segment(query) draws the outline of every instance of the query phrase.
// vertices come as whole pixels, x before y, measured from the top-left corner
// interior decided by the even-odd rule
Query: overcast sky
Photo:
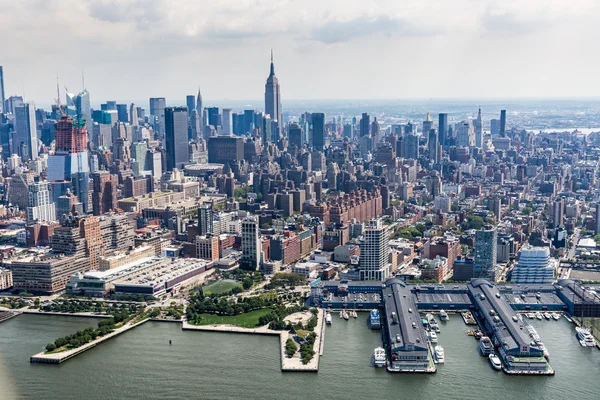
[[[181,103],[200,86],[206,103],[219,99],[257,100],[263,98],[265,80],[268,76],[270,47],[274,49],[276,73],[280,81],[283,101],[294,99],[457,98],[581,97],[600,96],[600,1],[591,0],[209,0],[0,0],[0,65],[4,66],[6,94],[22,94],[40,104],[49,104],[56,95],[56,77],[73,92],[81,90],[81,70],[85,70],[85,81],[94,105],[109,99],[120,101],[143,100],[153,96],[165,96],[169,104]]]

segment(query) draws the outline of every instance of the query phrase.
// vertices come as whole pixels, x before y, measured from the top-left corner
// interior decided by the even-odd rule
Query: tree
[[[251,288],[253,284],[253,280],[250,278],[245,278],[242,282],[243,287],[246,291],[247,290]]]
[[[46,346],[46,351],[49,352],[54,351],[56,349],[56,345],[53,343],[48,343]]]
[[[286,342],[286,346],[285,350],[286,354],[288,357],[289,358],[293,357],[297,350],[297,346],[294,341],[290,338],[288,338]]]

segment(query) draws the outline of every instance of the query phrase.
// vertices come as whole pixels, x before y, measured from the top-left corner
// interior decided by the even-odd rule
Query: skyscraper
[[[117,104],[117,110],[118,120],[122,122],[129,122],[128,109],[127,105],[125,104]]]
[[[91,105],[89,92],[85,88],[83,91],[77,94],[67,93],[67,108],[73,111],[72,116],[74,116],[78,119],[86,121],[86,126],[91,126],[93,122],[92,119]]]
[[[439,161],[438,156],[438,137],[436,132],[434,128],[429,130],[428,147],[429,158],[432,162],[436,163]]]
[[[372,219],[366,227],[359,244],[360,248],[360,259],[359,272],[360,280],[384,280],[389,277],[391,264],[389,262],[389,234],[386,227],[382,223],[381,219]]]
[[[118,180],[117,175],[111,174],[107,171],[99,171],[91,174],[93,183],[92,194],[92,202],[93,214],[97,216],[102,215],[117,208],[117,192]]]
[[[439,144],[442,148],[446,146],[446,141],[448,130],[448,114],[446,113],[440,113],[439,115],[438,128],[438,140]]]
[[[555,268],[550,256],[550,252],[548,247],[529,247],[527,248],[522,248],[519,253],[519,260],[512,272],[511,281],[518,284],[553,284]]]
[[[230,108],[225,108],[223,109],[222,110],[222,131],[223,135],[231,135],[233,130],[232,128],[233,124],[232,115],[232,109]]]
[[[483,148],[483,126],[481,114],[481,108],[479,108],[477,117],[473,122],[475,137],[475,146],[479,148]]]
[[[475,138],[475,133],[473,125],[471,120],[466,120],[455,125],[456,135],[456,143],[458,146],[469,147],[475,146],[476,143]]]
[[[166,161],[167,171],[171,171],[175,168],[183,169],[181,167],[189,162],[188,126],[187,107],[169,107],[165,109],[165,137]]]
[[[270,73],[265,86],[265,113],[270,115],[272,119],[276,120],[277,122],[279,137],[281,135],[283,124],[282,115],[281,100],[280,87],[278,79],[275,75],[273,59],[273,53],[271,50],[271,56]]]
[[[29,102],[15,109],[15,133],[13,137],[13,153],[19,155],[24,160],[32,160],[38,158],[38,148],[37,127],[35,115],[35,107],[33,102]]]
[[[433,129],[433,125],[434,125],[429,112],[427,112],[426,119],[423,121],[422,126],[422,133],[424,137],[428,137],[426,136],[429,135],[430,130]]]
[[[132,126],[137,126],[139,122],[138,111],[138,110],[134,103],[131,103],[129,110],[129,121]]]
[[[3,72],[3,68],[4,67],[0,66],[0,114],[1,114],[5,113],[5,94],[4,81]]]
[[[44,222],[49,222],[56,221],[56,213],[55,204],[52,200],[49,183],[47,182],[37,182],[29,185],[27,216],[27,224],[31,223],[35,221]]]
[[[48,180],[51,182],[63,182],[67,181],[71,184],[64,186],[66,190],[70,185],[72,191],[77,197],[79,202],[83,204],[84,212],[88,212],[88,193],[89,165],[87,149],[87,130],[85,120],[77,120],[67,116],[63,116],[60,120],[55,123],[55,154],[48,157]],[[54,194],[56,198],[65,194],[67,192],[57,193],[55,189]]]
[[[260,263],[261,244],[259,233],[258,219],[254,216],[250,216],[245,218],[242,222],[241,229],[242,233],[241,237],[242,255],[240,262],[240,268],[248,270],[258,270]]]
[[[288,143],[290,146],[292,145],[296,146],[297,149],[301,148],[303,143],[302,130],[301,126],[297,123],[293,123],[289,125],[288,130]]]
[[[499,134],[500,130],[500,121],[497,119],[491,119],[490,124],[490,132],[492,136],[495,136]]]
[[[196,100],[196,109],[198,113],[198,115],[201,120],[200,125],[201,129],[205,129],[204,128],[206,124],[206,121],[203,120],[203,115],[204,110],[203,105],[203,100],[200,89],[199,87]]]
[[[506,134],[506,110],[501,110],[500,123],[500,134],[503,138]]]
[[[188,111],[188,117],[192,117],[191,116],[192,111],[196,109],[196,97],[193,95],[187,95],[186,98],[186,104]]]
[[[495,283],[496,277],[496,269],[495,271],[497,256],[497,231],[495,227],[487,226],[482,229],[477,231],[475,236],[474,257],[474,266],[473,270],[474,278],[483,278]]]
[[[166,99],[163,97],[159,98],[150,98],[150,114],[155,117],[156,117],[157,121],[157,125],[156,130],[161,135],[165,135],[165,117]],[[186,120],[186,128],[187,126],[187,118]]]
[[[360,128],[359,133],[361,138],[362,137],[368,135],[370,131],[370,116],[366,113],[362,113],[362,116],[360,120]]]
[[[324,147],[325,139],[325,113],[312,113],[312,122],[313,142],[312,140],[313,146],[316,150],[323,151]]]

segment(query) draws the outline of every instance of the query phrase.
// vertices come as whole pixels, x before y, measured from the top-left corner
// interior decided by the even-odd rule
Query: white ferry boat
[[[499,357],[492,353],[488,356],[491,366],[496,370],[501,370],[502,366],[501,362],[499,358]]]
[[[444,311],[446,310],[441,310],[440,313],[440,319],[441,321],[445,321],[449,320],[449,316],[448,316],[447,312]]]
[[[595,340],[594,339],[589,330],[584,328],[578,327],[576,327],[576,333],[580,343],[582,347],[592,347],[596,346]]]
[[[479,348],[483,356],[484,355],[485,356],[493,353],[494,346],[490,338],[486,336],[483,336],[480,340]]]
[[[331,325],[332,323],[332,317],[329,311],[328,313],[327,311],[325,319],[326,323],[326,324]]]
[[[379,347],[374,350],[373,358],[374,360],[374,366],[379,368],[387,366],[386,365],[386,354],[384,349],[380,347]]]
[[[438,363],[444,363],[445,361],[444,352],[444,348],[443,350],[442,346],[436,345],[434,349],[434,355],[437,362]]]

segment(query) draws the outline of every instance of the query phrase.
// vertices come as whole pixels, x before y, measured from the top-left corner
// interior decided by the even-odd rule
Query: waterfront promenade
[[[60,364],[90,349],[103,342],[145,323],[149,319],[145,319],[141,321],[133,324],[129,323],[107,334],[89,342],[86,344],[75,349],[54,353],[49,353],[41,352],[30,357],[30,363],[55,364]],[[38,313],[42,315],[46,313]],[[71,313],[66,315],[72,315]]]
[[[317,372],[319,367],[319,359],[323,352],[324,340],[323,342],[324,326],[324,311],[319,308],[317,316],[317,325],[315,329],[317,336],[314,344],[315,356],[307,364],[303,364],[298,351],[292,358],[288,358],[285,352],[285,345],[289,337],[293,340],[294,335],[287,331],[278,331],[270,329],[266,326],[255,328],[246,328],[230,325],[193,325],[184,320],[182,323],[182,330],[188,330],[250,334],[254,334],[278,336],[280,341],[281,370],[287,372]]]

